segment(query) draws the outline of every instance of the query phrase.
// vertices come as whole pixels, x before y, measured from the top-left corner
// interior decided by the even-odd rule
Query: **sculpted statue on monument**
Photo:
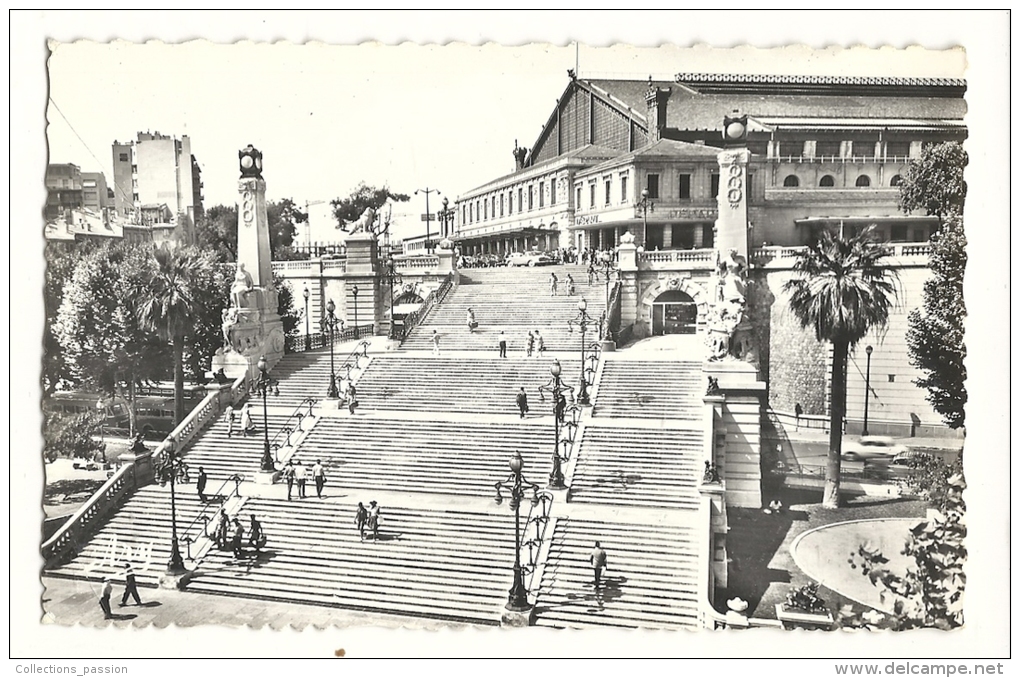
[[[253,287],[253,280],[250,274],[246,271],[243,263],[238,262],[236,273],[232,284],[230,290],[232,304],[234,308],[244,308],[247,303],[247,298]]]
[[[364,211],[359,219],[351,224],[350,233],[352,234],[362,232],[372,232],[372,225],[374,224],[376,216],[376,212],[372,207],[368,207]]]

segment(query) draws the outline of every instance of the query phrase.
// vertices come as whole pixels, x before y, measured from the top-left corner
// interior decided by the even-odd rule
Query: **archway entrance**
[[[687,293],[677,290],[672,290],[660,294],[652,303],[652,336],[658,336],[668,334],[695,334],[697,330],[697,320],[698,310],[696,302]]]

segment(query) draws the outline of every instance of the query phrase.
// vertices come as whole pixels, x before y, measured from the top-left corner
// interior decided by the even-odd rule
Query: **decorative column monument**
[[[711,284],[706,340],[709,347],[709,357],[703,369],[713,397],[722,396],[722,407],[714,425],[719,427],[715,433],[724,440],[713,459],[724,485],[725,503],[730,506],[761,508],[760,436],[760,413],[766,385],[758,380],[757,355],[748,308],[748,196],[750,189],[747,170],[751,155],[747,148],[747,115],[724,118],[724,148],[718,155],[721,179],[716,226],[716,271]]]
[[[284,350],[284,332],[278,309],[278,294],[272,278],[271,254],[265,196],[266,184],[262,176],[262,153],[249,145],[238,153],[240,167],[238,216],[237,267],[231,288],[229,305],[223,312],[223,332],[224,346],[215,353],[212,363],[213,372],[221,368],[227,376],[233,379],[245,373],[250,381],[258,372],[257,361],[264,356],[270,369],[282,358]]]

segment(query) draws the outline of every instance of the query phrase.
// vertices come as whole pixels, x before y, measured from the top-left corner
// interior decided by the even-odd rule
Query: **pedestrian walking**
[[[206,503],[205,489],[207,484],[207,476],[203,467],[200,466],[198,470],[197,482],[196,483],[197,493],[201,502]]]
[[[523,420],[529,410],[527,396],[524,387],[521,387],[519,392],[516,397],[517,405],[520,411],[520,416]]]
[[[566,286],[568,295],[575,295],[575,284],[571,274],[567,274],[566,279]]]
[[[251,413],[251,407],[250,403],[246,403],[242,409],[241,418],[241,426],[243,435],[246,437],[250,434],[255,434],[255,427]]]
[[[283,475],[287,486],[287,499],[289,502],[292,498],[292,492],[295,479],[295,469],[292,461],[288,460],[288,461],[283,471]]]
[[[545,345],[544,338],[540,334],[538,330],[535,330],[535,336],[537,355],[540,357],[544,355],[545,350]]]
[[[250,517],[250,524],[249,545],[253,547],[256,553],[258,555],[264,546],[266,541],[265,535],[261,523],[257,520],[255,515],[253,513]]]
[[[326,481],[326,478],[323,466],[321,460],[317,460],[312,469],[312,475],[315,485],[318,498],[322,499],[322,491]]]
[[[110,578],[106,577],[100,590],[99,605],[103,611],[105,619],[110,619],[112,616],[112,611],[110,605],[110,600],[112,593],[112,583]]]
[[[123,564],[125,580],[125,587],[122,598],[119,605],[122,607],[126,605],[128,600],[129,596],[134,598],[136,605],[140,606],[141,602],[137,586],[136,575],[130,563],[126,562]]]
[[[220,550],[224,550],[227,546],[229,525],[226,513],[221,509],[219,516],[219,520],[216,527],[215,536],[215,542]]]
[[[237,517],[232,520],[232,539],[231,544],[235,559],[241,559],[243,556],[243,547],[244,529]]]
[[[593,257],[589,262],[588,269],[588,285],[592,287],[596,277],[595,262]]]
[[[594,571],[594,587],[600,587],[602,575],[607,566],[607,554],[601,547],[600,542],[596,541],[592,552],[590,558]]]
[[[364,540],[366,524],[367,524],[369,515],[367,510],[364,506],[362,502],[359,502],[354,521],[358,529],[361,541]]]
[[[306,492],[307,470],[299,459],[295,466],[295,478],[298,489],[299,498],[306,498]]]
[[[236,413],[232,405],[228,404],[226,408],[226,417],[228,425],[228,437],[232,437],[234,427],[236,418]]]
[[[373,540],[377,542],[378,538],[379,526],[381,522],[380,508],[375,500],[371,500],[368,512],[368,528],[373,532]]]
[[[503,358],[507,358],[507,343],[505,335],[501,329],[498,340],[499,357]]]
[[[467,308],[467,325],[469,332],[473,333],[478,326],[475,316],[474,312],[471,308]]]
[[[529,331],[526,346],[526,353],[527,357],[531,357],[533,355],[535,344],[535,337],[533,332]]]
[[[431,338],[433,346],[432,353],[433,351],[433,355],[440,355],[440,338],[437,332],[434,328]]]
[[[557,290],[558,280],[556,275],[553,271],[550,275],[550,284],[551,296],[557,296]]]
[[[347,390],[347,401],[349,412],[352,416],[355,412],[355,409],[358,405],[356,389],[353,383],[350,383]]]

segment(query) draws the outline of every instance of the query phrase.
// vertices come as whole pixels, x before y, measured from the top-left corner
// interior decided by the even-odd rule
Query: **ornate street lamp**
[[[100,449],[104,465],[106,462],[105,427],[105,422],[106,416],[104,399],[100,398],[96,403],[98,422],[99,420],[99,428],[101,436],[101,442]]]
[[[427,254],[432,251],[430,223],[434,218],[429,209],[429,197],[432,192],[438,195],[442,193],[437,189],[427,187],[424,189],[416,189],[414,194],[424,193],[426,201],[426,212],[423,216],[423,218],[426,222],[426,233],[425,250]]]
[[[396,271],[395,262],[391,252],[389,256],[384,262],[383,277],[388,281],[389,287],[390,319],[390,331],[389,335],[391,339],[396,338],[394,310],[395,305],[394,286],[402,283],[402,276]]]
[[[870,373],[871,357],[873,352],[873,348],[871,345],[867,345],[865,349],[867,357],[866,368],[866,386],[864,410],[864,420],[862,432],[863,437],[869,435],[868,424],[870,385]]]
[[[455,211],[449,208],[449,200],[445,196],[442,201],[443,208],[439,213],[439,217],[442,224],[442,232],[443,238],[449,238],[452,234],[452,223],[455,215]]]
[[[538,506],[540,500],[538,494],[539,486],[526,480],[522,474],[524,463],[519,451],[514,454],[509,463],[512,474],[504,481],[499,481],[495,484],[496,492],[495,502],[499,505],[503,502],[502,490],[507,487],[510,492],[510,507],[515,513],[515,549],[514,578],[512,588],[510,589],[506,609],[519,612],[528,610],[532,607],[528,599],[528,592],[524,584],[521,560],[521,546],[520,505],[526,491],[532,492],[531,503],[532,507]]]
[[[171,575],[181,575],[187,572],[179,547],[176,520],[175,481],[186,465],[178,451],[175,439],[169,438],[162,454],[155,466],[154,471],[156,480],[163,486],[169,481],[171,493],[171,524],[172,528],[171,545],[171,553],[166,572]]]
[[[335,304],[331,298],[326,305],[326,316],[322,319],[323,329],[328,329],[330,348],[330,380],[327,395],[328,398],[338,398],[339,396],[336,380],[334,357],[335,328],[339,325],[343,331],[343,321],[335,316]]]
[[[306,352],[311,350],[310,324],[309,307],[310,292],[306,283],[302,293],[304,299],[306,324],[305,347]]]
[[[271,473],[276,470],[268,436],[267,396],[270,392],[275,396],[279,396],[278,382],[269,375],[267,368],[267,362],[264,356],[258,360],[259,377],[252,382],[251,392],[262,396],[263,410],[264,452],[261,461],[261,471]]]
[[[358,310],[357,298],[359,293],[359,287],[355,284],[352,288],[352,292],[354,299],[353,309],[354,313],[354,331],[355,339],[357,339],[359,335]]]
[[[586,341],[585,337],[588,326],[597,321],[586,313],[587,304],[583,296],[577,305],[579,313],[576,317],[568,321],[568,329],[571,334],[575,324],[580,328],[581,338],[581,382],[577,400],[578,404],[585,406],[590,404],[587,382],[585,372],[585,357]]]
[[[553,403],[554,423],[554,444],[552,462],[552,469],[550,473],[548,487],[552,489],[565,489],[565,484],[561,466],[562,459],[559,454],[560,438],[560,422],[566,407],[560,407],[561,400],[565,400],[565,393],[573,393],[573,388],[562,383],[561,376],[561,367],[559,361],[555,360],[550,370],[552,377],[550,383],[538,387],[539,394],[544,402],[544,391],[551,391]]]
[[[643,242],[647,242],[648,237],[647,226],[647,215],[649,211],[654,212],[654,203],[650,200],[648,188],[646,188],[641,191],[642,200],[637,203],[636,207],[642,211],[643,219]]]

